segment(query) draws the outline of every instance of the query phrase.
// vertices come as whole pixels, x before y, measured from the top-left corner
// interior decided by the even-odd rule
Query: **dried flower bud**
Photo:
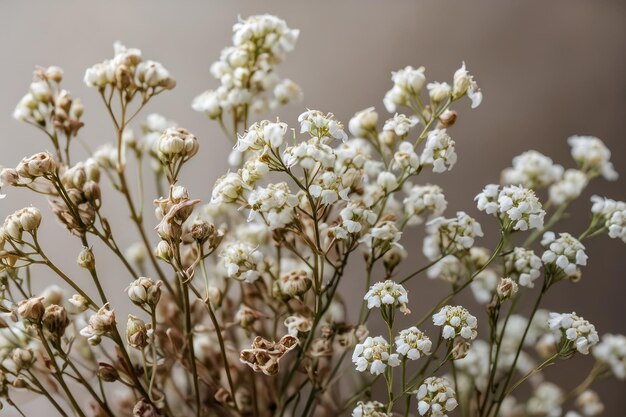
[[[197,139],[195,136],[185,129],[181,128],[167,128],[160,137],[157,143],[157,149],[160,160],[165,164],[181,159],[186,161],[197,153],[199,147]]]
[[[80,267],[90,270],[95,270],[95,257],[91,249],[86,247],[81,250],[77,259],[77,262]]]
[[[89,303],[88,300],[81,295],[79,294],[75,294],[67,301],[75,307],[78,312],[82,312],[86,311],[89,307]]]
[[[209,286],[207,290],[208,300],[214,308],[219,308],[221,305],[223,299],[223,295],[221,290],[218,288],[214,286]]]
[[[302,296],[311,288],[312,282],[306,271],[291,271],[293,272],[283,275],[278,281],[278,285],[281,293],[289,298]]]
[[[518,285],[515,281],[510,278],[502,278],[499,283],[496,290],[498,296],[501,301],[503,301],[512,297],[517,293],[518,289]]]
[[[15,169],[9,168],[4,168],[0,173],[0,184],[3,185],[8,185],[13,186],[19,183],[19,175]]]
[[[56,169],[57,165],[52,156],[52,155],[46,152],[40,152],[30,157],[22,159],[16,168],[16,172],[23,178],[32,179],[54,173]]]
[[[66,309],[64,307],[57,305],[49,305],[46,309],[42,319],[43,327],[55,340],[59,340],[64,334],[66,329],[70,322],[69,321]]]
[[[37,230],[41,222],[41,212],[37,208],[33,207],[27,207],[17,211],[14,215],[19,219],[22,230],[28,233],[32,233]]]
[[[170,262],[172,253],[171,248],[168,242],[164,241],[160,241],[155,249],[154,253],[156,257],[163,260],[168,263]]]
[[[128,344],[132,347],[141,350],[148,345],[148,331],[145,322],[139,318],[135,316],[129,314],[127,323],[126,332],[126,336]]]
[[[149,401],[143,398],[136,403],[133,409],[133,417],[159,417],[162,415],[158,411],[156,407]]]
[[[20,301],[18,308],[18,313],[21,317],[35,323],[39,323],[43,316],[45,311],[45,307],[43,303],[44,297],[34,297],[29,299]]]
[[[241,327],[245,329],[250,330],[256,321],[261,318],[261,314],[257,311],[250,308],[244,305],[236,312],[235,318],[236,322],[240,324]]]
[[[465,358],[469,352],[470,348],[470,343],[460,338],[455,341],[451,353],[453,359],[456,360]]]
[[[439,121],[438,128],[447,128],[453,126],[457,119],[457,112],[452,110],[447,110],[439,117]]]
[[[108,310],[108,304],[101,308],[89,318],[88,325],[80,330],[80,334],[88,338],[89,343],[93,345],[98,345],[101,341],[101,337],[108,334],[116,325],[115,315],[113,310]]]
[[[12,351],[11,358],[17,370],[18,371],[22,369],[28,369],[33,363],[35,359],[33,353],[30,349],[17,348]]]
[[[156,306],[161,296],[161,290],[162,282],[160,281],[156,282],[150,278],[140,277],[128,286],[126,289],[127,294],[130,300],[135,304],[141,306],[147,306],[153,308]]]
[[[100,362],[98,370],[98,375],[103,381],[108,382],[116,382],[119,378],[119,373],[116,368],[111,365],[106,363]]]
[[[192,238],[198,242],[198,243],[202,244],[208,240],[216,233],[216,229],[214,225],[202,220],[197,219],[194,223],[191,228],[191,232]]]

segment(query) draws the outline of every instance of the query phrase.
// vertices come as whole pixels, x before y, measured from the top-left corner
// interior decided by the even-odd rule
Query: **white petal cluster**
[[[409,142],[401,142],[397,150],[394,154],[394,169],[398,169],[403,171],[407,175],[412,175],[416,173],[420,165],[419,157],[415,151],[413,144]]]
[[[603,412],[605,408],[599,396],[595,391],[587,389],[578,395],[575,402],[577,407],[582,413],[585,417],[591,417],[599,415]]]
[[[508,273],[517,278],[519,285],[529,288],[534,288],[534,282],[540,275],[540,270],[542,266],[542,261],[532,250],[519,247],[515,247],[513,251],[505,256],[505,266]]]
[[[429,132],[425,146],[422,152],[421,159],[422,164],[432,165],[433,172],[440,173],[451,170],[457,161],[457,155],[455,151],[455,143],[446,132],[446,129],[436,129]]]
[[[592,353],[597,361],[607,365],[611,370],[615,377],[621,380],[626,380],[626,336],[619,334],[604,334],[598,344],[592,349]]]
[[[529,150],[513,158],[512,163],[512,167],[503,170],[501,176],[501,183],[508,184],[521,185],[527,188],[535,189],[545,187],[561,179],[563,172],[563,167],[553,163],[552,159],[535,150]]]
[[[475,238],[484,236],[479,222],[460,210],[455,218],[447,218],[439,217],[434,219],[427,223],[427,228],[428,236],[424,239],[423,248],[423,252],[426,257],[432,260],[436,259],[444,253],[454,253],[469,250],[474,244]]]
[[[545,232],[540,243],[547,248],[542,255],[542,261],[547,264],[552,264],[561,270],[568,276],[572,277],[578,274],[578,266],[585,266],[587,262],[588,257],[585,252],[585,247],[575,238],[568,233],[560,233],[557,239],[555,232]]]
[[[341,227],[349,234],[361,232],[364,228],[367,229],[375,224],[377,217],[376,213],[360,204],[351,202],[347,206],[340,211],[340,216],[342,220]]]
[[[572,348],[583,354],[588,354],[590,348],[599,342],[599,337],[594,325],[588,321],[574,313],[565,313],[561,314],[552,312],[549,316],[548,324],[550,328],[554,332],[557,337],[557,342],[566,343],[573,343]],[[568,342],[561,340],[563,335]]]
[[[362,237],[361,242],[371,249],[379,249],[383,251],[387,250],[392,246],[401,246],[397,242],[401,239],[402,232],[398,230],[395,222],[390,221],[386,221],[380,223],[373,227]]]
[[[284,141],[284,137],[287,131],[287,124],[279,122],[273,123],[265,120],[263,121],[252,124],[243,136],[240,135],[234,149],[240,152],[244,152],[249,150],[256,151],[263,151],[268,148],[273,149],[280,147]]]
[[[349,176],[343,176],[336,174],[333,170],[329,170],[317,175],[313,184],[309,185],[309,192],[314,198],[319,198],[319,202],[323,205],[329,205],[334,203],[340,199],[345,201],[349,201],[348,195],[350,191],[351,182],[354,179]]]
[[[467,71],[465,62],[463,62],[461,67],[455,73],[453,77],[453,82],[452,97],[457,98],[467,95],[472,102],[471,107],[474,108],[478,107],[481,103],[483,98],[482,93],[478,87],[472,75]]]
[[[292,146],[286,148],[283,154],[283,158],[284,162],[287,167],[292,167],[297,164],[304,169],[313,170],[319,167],[326,169],[334,167],[337,157],[334,152],[333,148],[322,142],[316,136],[307,141],[301,142],[296,145]]]
[[[441,327],[443,327],[442,334],[442,338],[449,340],[458,337],[468,340],[473,340],[477,335],[477,321],[476,317],[470,314],[468,310],[461,306],[448,306],[443,307],[440,311],[436,313],[432,316],[434,325]]]
[[[612,181],[618,179],[618,174],[615,170],[613,164],[610,162],[611,152],[599,138],[590,136],[572,136],[568,138],[568,143],[571,148],[571,154],[573,158],[579,165],[581,170],[587,173],[591,176],[601,175],[606,179]]]
[[[323,143],[330,143],[334,138],[346,143],[348,137],[341,122],[337,121],[334,115],[330,113],[325,114],[317,110],[307,110],[307,111],[299,115],[298,120],[301,128],[299,133],[307,133],[313,137],[317,138]]]
[[[350,119],[348,126],[350,133],[358,138],[363,138],[376,131],[376,127],[378,122],[378,114],[373,107],[371,107],[358,112]]]
[[[479,210],[484,211],[488,214],[495,214],[507,224],[510,222],[514,230],[519,230],[524,231],[534,228],[542,228],[544,219],[546,213],[542,208],[541,204],[533,191],[529,189],[519,186],[505,186],[501,189],[497,184],[491,184],[486,186],[482,192],[476,196],[477,206]]]
[[[386,412],[386,407],[382,403],[375,401],[371,401],[365,402],[359,401],[356,406],[352,412],[352,417],[390,417],[393,415]]]
[[[369,291],[365,294],[364,298],[367,302],[368,309],[379,308],[384,304],[384,305],[404,307],[408,302],[408,294],[406,290],[402,285],[398,284],[392,280],[388,280],[376,283],[370,287]]]
[[[575,169],[569,169],[564,172],[563,178],[552,185],[549,190],[549,201],[556,205],[560,205],[566,202],[569,202],[579,197],[589,182],[587,175],[582,171]]]
[[[233,278],[250,283],[256,281],[261,275],[260,267],[264,258],[263,254],[256,247],[244,242],[231,242],[226,244],[224,249],[220,254],[227,276]]]
[[[387,366],[395,367],[401,364],[398,355],[390,353],[391,348],[389,343],[381,336],[376,337],[367,337],[363,343],[357,344],[353,353],[352,360],[356,366],[356,370],[360,372],[368,371],[373,375],[378,375],[384,373]]]
[[[441,216],[447,207],[447,203],[442,188],[436,185],[427,184],[422,186],[418,185],[414,186],[408,190],[407,195],[403,202],[405,215],[407,219],[407,224],[412,225],[418,225],[424,222],[423,214],[429,213],[429,218]]]
[[[206,114],[211,118],[220,118],[224,112],[251,109],[258,112],[300,99],[302,95],[300,89],[293,81],[286,79],[281,80],[276,71],[277,67],[293,49],[299,35],[299,31],[288,27],[285,21],[277,17],[265,14],[253,16],[241,20],[233,26],[233,45],[222,50],[220,59],[211,65],[211,75],[221,83],[217,89],[207,91],[196,97],[192,103],[192,109]]]
[[[97,345],[101,342],[101,338],[109,333],[115,326],[116,321],[114,311],[108,309],[108,305],[105,305],[90,317],[86,326],[79,331],[81,335],[88,338],[89,343],[93,345]]]
[[[249,222],[258,218],[265,220],[271,230],[282,228],[289,224],[293,219],[295,214],[293,209],[298,203],[298,197],[291,193],[286,182],[269,184],[266,188],[259,187],[250,193],[247,199],[250,210]]]
[[[383,102],[388,112],[394,113],[398,106],[406,106],[410,104],[410,99],[419,95],[426,82],[424,66],[416,69],[410,66],[404,68],[392,73],[392,77],[393,87],[385,95]]]
[[[394,117],[386,121],[383,127],[383,131],[393,131],[397,136],[402,137],[406,136],[414,126],[418,125],[418,120],[416,116],[409,117],[403,114],[395,113]]]
[[[399,355],[404,356],[411,360],[416,360],[420,358],[431,354],[432,342],[423,332],[413,325],[412,327],[402,330],[396,338],[395,340],[396,350]]]
[[[213,204],[231,203],[235,202],[242,197],[244,191],[247,187],[240,175],[236,173],[231,172],[219,178],[216,182],[213,188],[211,200]]]
[[[595,195],[590,198],[593,204],[591,210],[594,215],[600,216],[606,228],[607,228],[609,237],[620,239],[626,243],[626,202],[617,201]]]
[[[114,44],[114,57],[94,65],[86,70],[84,77],[84,81],[87,86],[100,88],[104,88],[108,86],[126,89],[131,91],[135,90],[155,92],[160,89],[173,89],[176,83],[167,70],[159,63],[151,60],[143,61],[141,51],[135,48],[127,48],[119,42]]]
[[[456,399],[456,394],[451,384],[446,378],[434,377],[430,377],[425,379],[417,390],[418,410],[420,416],[433,417],[447,417],[447,413],[452,411],[457,407],[458,403]]]

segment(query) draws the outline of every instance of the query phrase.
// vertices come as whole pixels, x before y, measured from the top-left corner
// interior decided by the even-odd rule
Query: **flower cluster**
[[[427,228],[428,236],[424,239],[423,246],[423,251],[426,257],[433,260],[444,254],[466,251],[473,247],[476,238],[484,235],[480,224],[465,212],[457,212],[456,218],[447,218],[439,217],[434,219],[427,224]]]
[[[500,189],[498,185],[492,184],[486,186],[482,192],[476,196],[478,210],[484,211],[488,214],[495,214],[506,224],[510,223],[513,229],[523,231],[534,228],[539,229],[543,227],[545,212],[542,208],[541,204],[533,191],[519,186],[506,186]]]
[[[405,310],[408,303],[408,294],[406,290],[402,285],[398,284],[392,280],[385,280],[387,281],[375,283],[364,296],[364,300],[366,300],[368,308],[371,309],[375,307],[380,308],[384,305],[388,305],[392,307],[400,307],[400,309]]]
[[[264,258],[263,253],[257,250],[257,248],[245,242],[234,242],[226,244],[225,248],[220,255],[223,260],[223,265],[226,271],[228,277],[249,282],[255,282],[260,276],[260,267]]]
[[[395,340],[396,350],[399,355],[404,356],[411,360],[416,360],[423,356],[430,355],[432,346],[432,343],[428,337],[416,327],[413,326],[409,328],[402,330],[396,338]]]
[[[540,275],[540,270],[542,266],[542,261],[532,250],[519,247],[515,247],[512,252],[505,256],[505,260],[506,270],[511,274],[517,278],[519,285],[530,288],[534,288],[534,282]]]
[[[513,158],[512,167],[506,169],[502,171],[501,180],[502,184],[521,185],[526,188],[537,189],[545,187],[559,180],[563,173],[563,167],[553,163],[552,159],[544,155],[537,151],[532,150],[523,153]]]
[[[607,229],[609,237],[620,239],[626,243],[626,203],[622,201],[616,201],[611,199],[599,197],[595,195],[590,198],[593,204],[591,210],[593,214],[599,218],[605,228]]]
[[[352,417],[391,417],[391,415],[385,411],[385,407],[382,403],[375,401],[371,401],[365,402],[359,401],[356,406],[352,412]]]
[[[476,317],[470,314],[468,310],[461,306],[444,306],[441,310],[432,316],[434,326],[442,327],[442,337],[449,340],[458,337],[468,340],[472,340],[476,338],[477,334],[477,321]]]
[[[617,180],[618,174],[615,170],[613,165],[610,161],[611,152],[599,138],[590,136],[572,136],[568,139],[568,143],[571,147],[571,154],[573,158],[579,165],[581,170],[591,177],[598,175],[602,175],[606,180]]]
[[[394,367],[400,365],[398,354],[390,353],[391,349],[390,344],[381,336],[376,337],[367,337],[363,343],[357,344],[352,355],[352,361],[356,366],[356,370],[360,372],[368,371],[373,375],[378,375],[384,373],[387,366]]]
[[[595,329],[595,326],[575,313],[550,313],[549,326],[557,335],[557,341],[561,341],[562,346],[560,352],[565,353],[575,350],[583,354],[588,354],[590,348],[599,342],[599,337]],[[565,340],[561,340],[564,335]]]
[[[626,336],[617,334],[604,334],[596,346],[592,349],[592,353],[596,359],[598,361],[609,367],[611,371],[618,379],[622,380],[626,379]]]
[[[424,220],[422,216],[428,211],[430,218],[441,216],[447,207],[447,202],[440,186],[427,184],[423,186],[418,185],[411,187],[407,193],[407,197],[403,200],[405,216],[409,225],[416,225],[421,224]]]
[[[418,411],[421,416],[436,417],[447,417],[447,413],[453,411],[458,405],[456,397],[456,393],[450,382],[445,378],[433,377],[429,377],[421,384],[417,391],[418,407]]]
[[[547,248],[544,252],[541,258],[544,263],[553,265],[564,273],[567,277],[576,277],[579,273],[578,266],[585,266],[588,258],[585,252],[585,247],[576,239],[568,233],[560,233],[558,237],[552,232],[546,232],[541,240],[541,244]]]

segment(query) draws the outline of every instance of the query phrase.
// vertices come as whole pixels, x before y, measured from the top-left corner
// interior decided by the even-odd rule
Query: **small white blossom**
[[[98,345],[101,341],[101,337],[107,335],[114,328],[116,323],[114,311],[108,309],[108,305],[106,305],[101,308],[89,318],[87,326],[80,330],[81,335],[88,338],[89,343],[93,345]]]
[[[369,249],[377,248],[384,252],[389,249],[390,246],[401,246],[397,243],[400,239],[403,232],[399,231],[395,223],[391,221],[385,221],[370,229],[367,234],[362,237],[361,242],[365,244]]]
[[[350,133],[358,138],[363,138],[368,136],[368,135],[376,130],[376,126],[378,122],[378,113],[374,109],[374,107],[371,107],[356,113],[350,120],[348,125]]]
[[[244,242],[233,242],[226,245],[225,249],[220,254],[225,269],[228,277],[248,282],[249,283],[256,281],[261,275],[260,267],[263,261],[263,254],[256,247]]]
[[[557,417],[561,416],[562,410],[561,406],[564,396],[562,391],[556,384],[545,381],[536,386],[532,395],[526,403],[526,411],[528,415],[533,416]]]
[[[453,87],[452,94],[454,98],[459,98],[466,94],[472,102],[471,107],[474,108],[478,107],[481,103],[483,98],[482,93],[478,87],[472,75],[470,75],[466,68],[465,62],[463,62],[461,67],[455,73],[453,79]]]
[[[387,171],[383,171],[378,175],[377,179],[377,183],[386,193],[390,193],[395,190],[398,186],[398,182],[396,176],[391,172]]]
[[[544,218],[546,213],[542,208],[541,204],[532,190],[517,186],[505,186],[501,189],[496,184],[491,184],[486,186],[482,192],[476,196],[477,206],[479,210],[484,211],[488,214],[495,214],[507,224],[511,223],[514,230],[519,230],[523,231],[534,228],[542,228]]]
[[[593,205],[591,210],[594,215],[599,216],[604,226],[608,231],[608,237],[620,239],[626,243],[626,203],[621,201],[617,201],[606,198],[603,198],[595,195],[590,198],[593,203]]]
[[[413,186],[407,193],[407,197],[403,200],[405,216],[408,218],[407,224],[412,225],[421,224],[424,220],[422,216],[425,212],[429,212],[429,218],[441,216],[447,207],[447,202],[440,186],[427,184],[423,186]]]
[[[236,151],[243,152],[250,150],[257,151],[261,151],[267,148],[278,148],[283,144],[285,135],[288,127],[287,124],[279,122],[273,123],[266,120],[251,125],[244,135],[238,137],[238,141],[234,148]]]
[[[334,139],[338,139],[345,143],[348,139],[347,135],[343,129],[343,125],[338,121],[337,121],[332,113],[324,114],[322,112],[315,110],[308,110],[298,116],[298,122],[300,123],[301,127],[300,133],[307,133],[314,137],[318,138],[322,143],[326,143]]]
[[[340,214],[342,221],[342,227],[349,233],[359,233],[364,227],[368,228],[376,223],[377,216],[375,212],[356,203],[349,203],[345,208],[341,210]]]
[[[395,340],[396,350],[400,356],[404,356],[411,360],[416,360],[423,356],[431,355],[432,341],[421,331],[416,327],[414,326],[401,331]]]
[[[431,101],[434,103],[440,103],[451,95],[452,87],[447,83],[443,82],[431,82],[433,83],[428,83],[426,87],[427,87]]]
[[[534,281],[539,278],[542,265],[541,259],[531,250],[520,247],[515,247],[513,251],[505,256],[505,266],[507,271],[513,276],[517,276],[519,285],[529,288],[534,288]]]
[[[332,148],[315,137],[305,142],[302,142],[294,146],[287,147],[283,153],[283,159],[286,166],[291,167],[298,164],[304,169],[313,170],[318,166],[325,168],[333,168],[337,157]]]
[[[519,184],[527,188],[535,189],[547,186],[561,179],[563,172],[563,167],[553,163],[552,159],[534,150],[529,150],[513,158],[512,167],[502,171],[501,180],[502,184],[511,184],[515,185]]]
[[[454,253],[469,250],[474,244],[475,238],[483,236],[482,228],[478,222],[464,212],[457,212],[456,218],[447,218],[439,217],[434,219],[427,223],[427,229],[428,235],[424,240],[423,247],[423,251],[426,257],[433,260],[445,253]]]
[[[470,285],[473,295],[477,302],[481,304],[485,304],[491,301],[492,297],[498,286],[499,278],[498,274],[493,269],[485,269],[476,275],[473,279]]]
[[[572,342],[573,346],[567,346],[567,351],[576,350],[585,355],[589,353],[589,349],[600,341],[594,325],[574,313],[565,313],[561,314],[552,312],[549,316],[548,324],[550,328],[555,334],[557,338],[557,342],[561,341],[562,344],[568,344]],[[564,336],[566,341],[561,340]]]
[[[571,150],[572,157],[579,165],[582,171],[586,172],[589,176],[601,175],[606,179],[612,181],[618,179],[618,174],[615,170],[613,164],[610,162],[611,152],[599,138],[590,136],[571,136],[568,140]]]
[[[400,169],[405,170],[407,174],[411,175],[415,173],[419,167],[420,163],[419,161],[419,157],[415,151],[412,143],[408,142],[402,142],[398,147],[398,151],[394,153],[394,161],[396,165],[394,168],[396,167]]]
[[[365,294],[364,298],[367,302],[368,309],[377,308],[381,308],[382,304],[394,307],[399,307],[405,310],[408,303],[408,294],[405,288],[401,285],[396,283],[392,280],[387,280],[385,281],[376,283],[370,287],[369,291]]]
[[[387,120],[384,125],[383,130],[386,131],[393,131],[397,136],[402,137],[406,136],[413,127],[417,125],[418,121],[417,116],[408,117],[405,115],[396,113],[393,118]]]
[[[599,396],[594,390],[587,389],[578,395],[575,402],[577,407],[581,411],[584,416],[589,417],[600,415],[604,410],[604,405],[601,401]]]
[[[224,203],[231,203],[236,201],[242,197],[243,192],[246,187],[240,175],[232,172],[223,176],[217,180],[213,188],[211,200],[211,203],[215,203],[219,204]]]
[[[461,306],[448,306],[443,307],[441,310],[433,315],[433,322],[435,326],[443,327],[442,334],[442,338],[449,340],[458,337],[468,340],[473,340],[477,335],[477,321],[476,317],[470,314],[468,310]]]
[[[610,369],[615,377],[621,380],[626,380],[626,336],[619,334],[604,334],[598,344],[592,348],[592,353],[597,361],[607,365]]]
[[[364,342],[356,345],[352,357],[352,361],[356,366],[356,370],[360,372],[368,371],[373,375],[378,375],[384,373],[387,366],[395,367],[401,364],[398,355],[390,353],[391,348],[388,342],[381,336],[376,337],[367,337]]]
[[[277,104],[284,105],[289,103],[298,102],[302,100],[303,94],[301,89],[299,85],[289,79],[282,79],[274,88],[273,93]]]
[[[557,206],[567,202],[569,202],[579,197],[587,185],[589,180],[586,174],[579,170],[573,169],[569,169],[565,171],[562,179],[552,185],[549,190],[549,201]]]
[[[568,276],[572,277],[577,275],[578,271],[577,265],[581,266],[585,266],[588,258],[585,252],[585,247],[576,239],[568,233],[560,233],[558,239],[554,232],[546,232],[543,236],[541,244],[547,248],[542,255],[542,261],[547,264],[552,264],[564,272]]]
[[[248,222],[258,218],[264,219],[269,226],[271,230],[285,227],[292,221],[295,214],[293,208],[298,205],[298,199],[296,195],[290,193],[289,187],[286,183],[282,183],[270,184],[266,188],[260,187],[251,192],[247,199],[251,211]]]
[[[392,417],[392,414],[386,413],[386,407],[382,403],[375,401],[371,401],[365,402],[359,401],[356,406],[352,412],[352,417]]]
[[[448,417],[447,413],[452,411],[457,407],[458,403],[456,399],[456,393],[451,384],[446,378],[434,377],[429,377],[421,384],[417,391],[418,407],[418,411],[421,416],[430,417]]]
[[[422,67],[416,69],[410,66],[404,68],[392,73],[393,88],[385,94],[383,102],[388,112],[394,113],[398,106],[405,106],[410,104],[410,98],[419,95],[426,81],[424,73],[425,69]]]
[[[433,165],[433,172],[440,173],[451,170],[457,161],[457,155],[455,151],[455,143],[446,132],[446,129],[436,129],[429,132],[424,149],[420,158],[423,164]]]

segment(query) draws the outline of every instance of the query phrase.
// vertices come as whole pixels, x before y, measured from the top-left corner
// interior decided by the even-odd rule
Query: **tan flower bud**
[[[57,165],[52,156],[52,155],[46,152],[40,152],[30,157],[22,159],[16,168],[16,172],[23,178],[32,179],[54,173],[56,169]]]
[[[60,67],[54,66],[50,66],[44,70],[43,74],[46,79],[53,81],[58,83],[62,81],[64,72],[63,71]]]
[[[95,257],[90,247],[89,249],[86,247],[81,250],[77,259],[77,262],[79,266],[86,269],[91,270],[95,269]]]
[[[37,208],[33,207],[27,207],[20,210],[15,213],[19,219],[21,226],[22,230],[29,233],[35,232],[38,228],[41,222],[41,212]]]
[[[502,278],[499,283],[496,290],[497,294],[501,301],[503,301],[512,297],[517,293],[519,287],[517,283],[510,278]]]
[[[169,243],[165,241],[160,241],[155,249],[154,253],[156,257],[163,260],[168,263],[170,262],[172,253]]]
[[[446,128],[450,127],[455,124],[455,123],[457,119],[457,112],[452,110],[446,110],[439,118],[438,128]]]
[[[38,323],[41,319],[45,311],[45,307],[43,303],[43,297],[34,297],[29,299],[20,301],[18,305],[18,314],[23,318],[33,322]]]
[[[19,183],[19,175],[15,169],[10,168],[6,168],[1,171],[0,176],[0,185],[8,185],[13,186]]]
[[[82,312],[86,311],[89,307],[89,302],[82,295],[78,294],[75,294],[67,301],[75,307],[78,312]]]
[[[58,341],[63,335],[69,323],[67,312],[64,307],[57,305],[49,305],[46,309],[42,319],[43,327]]]
[[[150,307],[156,306],[161,296],[161,287],[162,283],[161,281],[155,282],[151,278],[140,277],[125,289],[130,300],[137,305],[142,306],[146,305]]]
[[[18,371],[22,369],[27,369],[31,366],[34,361],[34,356],[31,350],[22,348],[17,348],[12,351],[11,358],[16,367]]]
[[[259,312],[248,307],[244,305],[236,312],[235,318],[236,322],[240,324],[241,327],[248,330],[252,329],[252,327],[258,320],[262,316]]]
[[[192,238],[201,244],[208,240],[216,233],[216,229],[214,225],[207,222],[207,221],[198,220],[191,226],[191,232]]]
[[[463,339],[459,339],[454,342],[454,345],[451,354],[453,359],[456,360],[465,358],[469,352],[470,348],[470,343],[466,341]]]
[[[214,308],[219,308],[221,305],[223,299],[223,295],[221,290],[218,288],[214,286],[209,286],[207,290],[208,296],[208,300]]]
[[[133,409],[133,417],[160,417],[161,415],[156,407],[150,402],[143,398],[137,402]]]
[[[98,369],[98,375],[103,381],[108,382],[116,382],[119,378],[119,373],[116,368],[109,364],[100,361]]]
[[[278,280],[278,285],[281,293],[288,297],[299,297],[305,294],[312,286],[312,282],[306,271],[295,271],[284,275]]]
[[[141,350],[148,345],[148,331],[145,322],[139,318],[135,316],[129,314],[126,329],[126,336],[128,344],[132,347]]]

